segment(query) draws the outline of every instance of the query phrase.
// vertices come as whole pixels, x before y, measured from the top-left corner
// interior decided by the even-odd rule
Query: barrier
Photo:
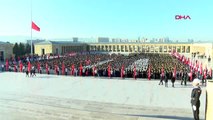
[[[206,92],[207,92],[206,95],[206,120],[213,120],[213,113],[212,115],[213,111],[213,80],[208,80]]]

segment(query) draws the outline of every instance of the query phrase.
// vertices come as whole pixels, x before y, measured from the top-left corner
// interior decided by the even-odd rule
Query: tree
[[[26,49],[25,51],[25,47],[23,43],[19,43],[19,50],[20,56],[21,56],[25,55]]]
[[[19,48],[18,43],[15,43],[14,47],[13,48],[13,54],[15,54],[15,56],[18,56],[19,52]]]
[[[13,54],[15,54],[15,57],[22,56],[26,54],[30,54],[31,46],[28,44],[18,43],[20,44],[16,43],[15,44],[13,48]]]
[[[25,46],[25,54],[30,54],[31,52],[31,46],[27,43]]]

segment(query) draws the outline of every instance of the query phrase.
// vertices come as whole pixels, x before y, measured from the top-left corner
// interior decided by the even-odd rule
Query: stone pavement
[[[87,77],[78,77],[46,75],[37,75],[37,77],[31,78],[26,78],[24,73],[0,73],[0,120],[159,120],[163,119],[168,120],[192,120],[192,114],[190,106],[190,93],[192,88],[191,85],[185,87],[178,85],[181,83],[177,82],[175,88],[167,88],[158,85],[158,81],[136,80],[128,79],[124,80],[116,79],[111,79]],[[205,92],[202,93],[201,100],[201,118],[204,119]],[[205,88],[202,89],[205,91]]]

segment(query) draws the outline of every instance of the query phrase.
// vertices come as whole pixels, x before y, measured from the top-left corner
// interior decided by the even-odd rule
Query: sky
[[[41,32],[33,31],[33,38],[52,39],[79,37],[87,38],[92,37],[99,37],[122,38],[137,39],[138,37],[157,38],[168,37],[173,40],[182,40],[193,39],[196,41],[213,41],[213,13],[212,15],[213,7],[213,0],[32,0],[32,20],[41,28]],[[13,42],[17,39],[23,39],[26,37],[30,38],[31,32],[31,0],[0,0],[0,41],[8,41]],[[186,19],[176,20],[174,15],[189,15],[192,20]]]

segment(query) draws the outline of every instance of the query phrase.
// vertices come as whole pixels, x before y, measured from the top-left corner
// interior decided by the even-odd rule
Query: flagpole
[[[31,22],[30,20],[31,27],[30,25],[31,33],[31,56],[33,54],[33,50],[32,39],[32,0],[31,1]]]

